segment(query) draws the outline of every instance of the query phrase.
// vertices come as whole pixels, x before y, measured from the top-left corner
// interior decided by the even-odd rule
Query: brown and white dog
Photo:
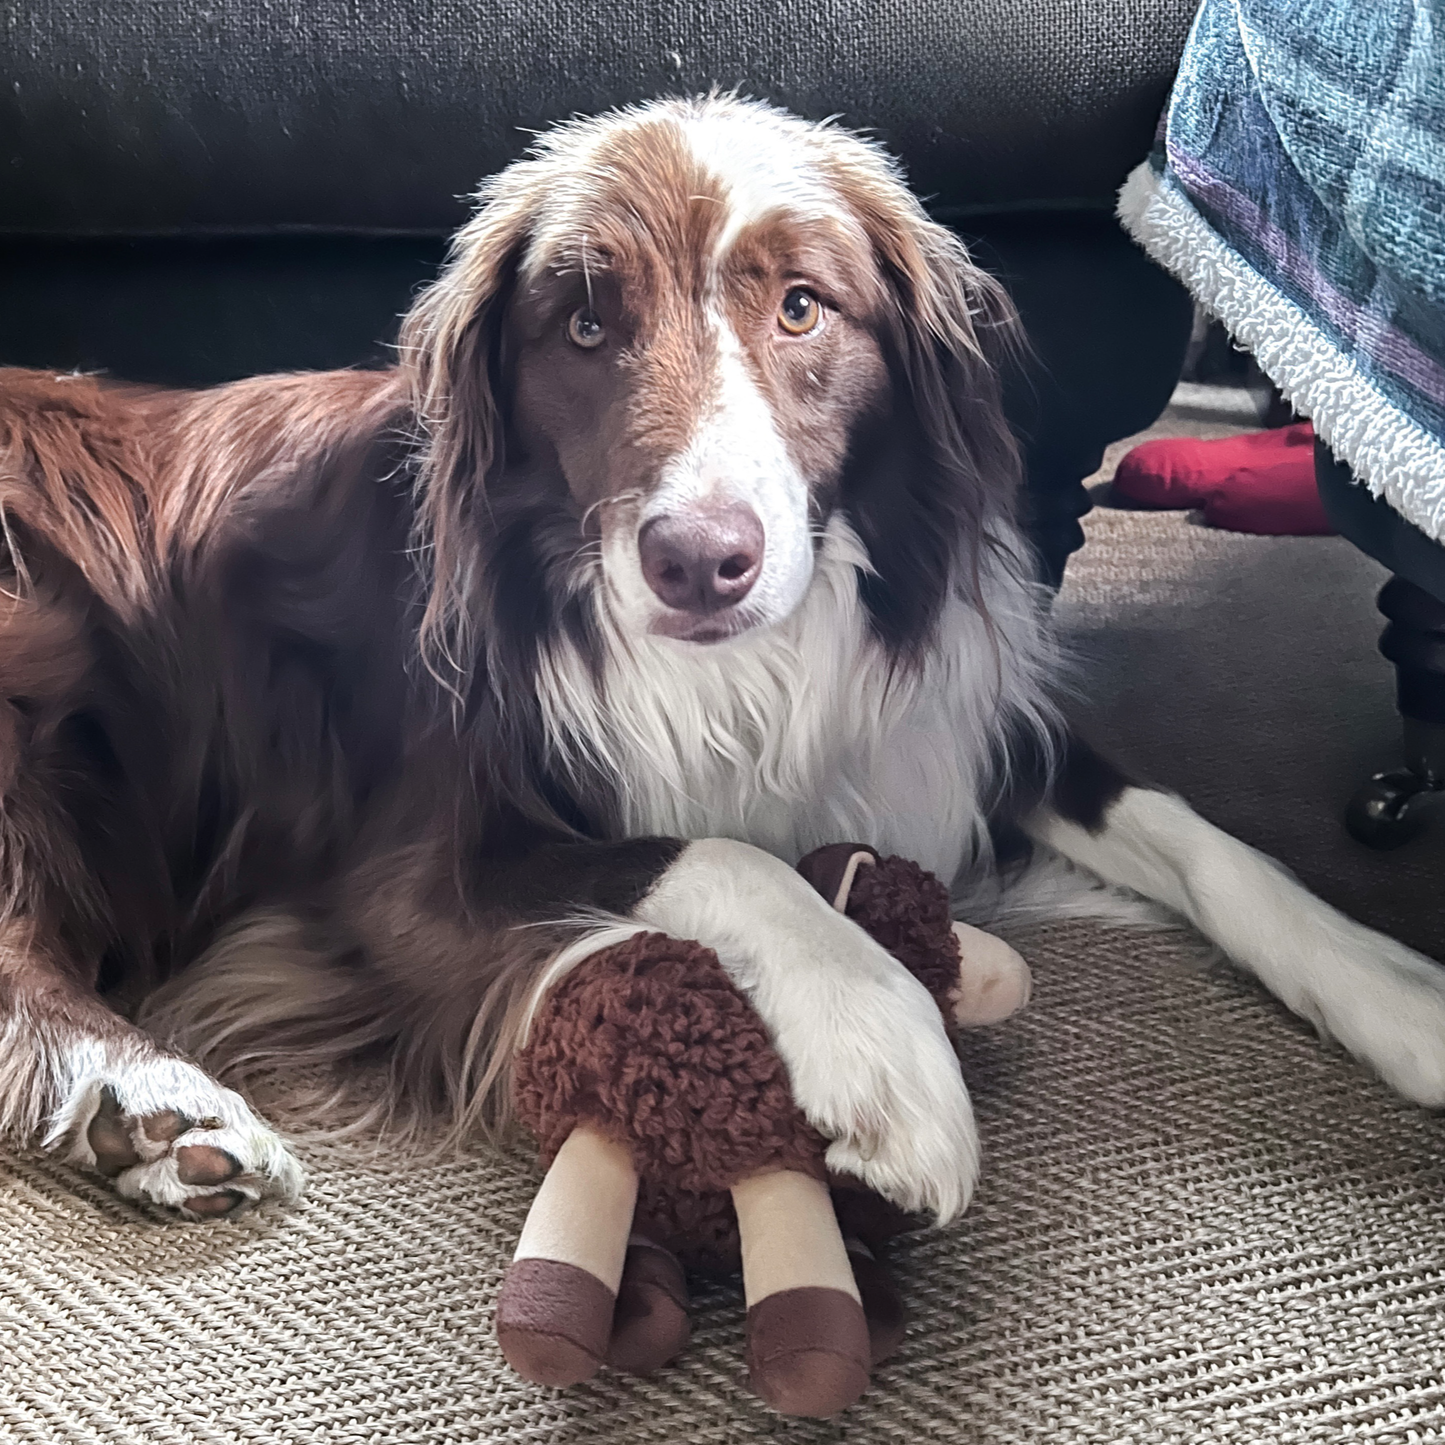
[[[113,1178],[120,1192],[204,1217],[300,1187],[300,1171],[278,1137],[199,1063],[237,1079],[285,1058],[318,1063],[371,1053],[391,1061],[389,1109],[441,1107],[463,1133],[503,1116],[508,1059],[541,988],[590,952],[643,928],[709,944],[770,1026],[803,1110],[833,1143],[829,1161],[904,1205],[948,1218],[966,1205],[978,1166],[970,1103],[935,1006],[919,984],[790,868],[815,845],[852,838],[918,860],[977,901],[1000,874],[999,838],[1024,838],[1056,875],[1063,860],[1176,910],[1413,1100],[1445,1104],[1445,972],[1317,902],[1280,869],[1162,793],[1128,785],[1067,736],[1049,698],[1054,655],[1012,512],[1018,471],[990,358],[1012,326],[1008,302],[948,231],[930,222],[878,149],[847,134],[728,97],[652,105],[562,127],[486,186],[443,274],[406,319],[398,370],[262,378],[188,394],[27,372],[0,373],[0,497],[5,547],[0,622],[0,1121]],[[159,991],[147,1033],[111,1007]]]

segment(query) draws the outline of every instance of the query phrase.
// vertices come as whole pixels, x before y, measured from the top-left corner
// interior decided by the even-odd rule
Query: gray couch
[[[32,0],[0,30],[0,363],[104,369],[125,377],[200,385],[268,370],[381,363],[412,290],[432,272],[477,180],[520,154],[530,131],[570,115],[665,93],[731,85],[804,113],[871,129],[902,158],[915,186],[1011,285],[1029,328],[1036,364],[1010,386],[1010,409],[1027,447],[1034,534],[1053,580],[1082,539],[1076,519],[1089,505],[1080,485],[1108,442],[1151,422],[1167,400],[1186,341],[1190,310],[1182,291],[1125,241],[1111,217],[1114,189],[1147,148],[1193,8],[1190,0],[902,0],[885,6],[852,0],[739,0],[727,5],[597,0],[270,0]]]

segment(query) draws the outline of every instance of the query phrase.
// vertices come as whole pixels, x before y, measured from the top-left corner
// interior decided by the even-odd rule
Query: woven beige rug
[[[1400,1103],[1180,933],[1134,934],[1075,923],[1019,938],[1036,971],[1036,999],[1026,1015],[972,1041],[965,1061],[979,1105],[987,1174],[975,1206],[954,1232],[904,1242],[895,1258],[917,1316],[906,1346],[858,1407],[835,1423],[787,1422],[769,1414],[742,1387],[739,1295],[719,1286],[702,1296],[689,1355],[652,1384],[609,1379],[563,1394],[522,1385],[502,1367],[491,1335],[490,1304],[533,1186],[524,1154],[415,1169],[364,1168],[302,1143],[313,1177],[303,1205],[228,1224],[177,1226],[140,1213],[88,1180],[34,1159],[0,1162],[0,1440],[62,1445],[294,1445],[472,1441],[727,1445],[746,1440],[1092,1445],[1441,1440],[1445,1428],[1445,1121]],[[1373,654],[1375,569],[1340,541],[1273,542],[1208,533],[1185,518],[1099,512],[1060,608],[1100,680],[1099,720],[1140,768],[1197,796],[1212,815],[1272,850],[1352,911],[1445,953],[1445,833],[1383,860],[1344,840],[1335,815],[1362,770],[1390,760],[1395,734],[1387,671]]]

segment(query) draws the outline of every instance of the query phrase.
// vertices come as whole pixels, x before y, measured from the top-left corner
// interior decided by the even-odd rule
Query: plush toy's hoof
[[[514,1261],[506,1274],[496,1307],[496,1331],[503,1355],[514,1372],[533,1383],[556,1387],[572,1386],[592,1377],[603,1364],[612,1330],[615,1300],[609,1288],[588,1271],[564,1262],[532,1257]]]
[[[751,1386],[770,1407],[786,1415],[827,1419],[852,1405],[861,1397],[869,1383],[870,1342],[867,1321],[857,1300],[840,1290],[808,1287],[784,1290],[764,1297],[749,1309],[747,1317],[747,1362]]]
[[[606,1356],[607,1365],[626,1374],[645,1376],[657,1371],[682,1352],[692,1335],[684,1270],[674,1255],[658,1246],[648,1243],[632,1245],[628,1248],[615,1308],[611,1339]]]
[[[848,1240],[847,1245],[849,1259],[860,1297],[869,1335],[870,1363],[875,1366],[895,1354],[905,1339],[908,1317],[908,1310],[888,1271],[867,1247],[855,1240]]]

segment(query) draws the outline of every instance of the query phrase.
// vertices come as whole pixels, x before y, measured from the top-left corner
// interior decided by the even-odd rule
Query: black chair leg
[[[1101,447],[1082,462],[1049,465],[1049,459],[1033,458],[1028,472],[1023,519],[1026,534],[1035,551],[1039,569],[1039,580],[1055,593],[1062,587],[1068,558],[1084,545],[1085,537],[1080,519],[1091,510],[1093,504],[1082,479],[1097,468],[1102,455]]]
[[[1353,796],[1346,811],[1346,826],[1355,839],[1374,848],[1394,848],[1414,837],[1424,825],[1418,803],[1427,795],[1445,790],[1445,603],[1401,577],[1393,577],[1381,591],[1377,605],[1389,621],[1380,642],[1380,650],[1396,667],[1398,705],[1404,724],[1404,768],[1376,775]]]

